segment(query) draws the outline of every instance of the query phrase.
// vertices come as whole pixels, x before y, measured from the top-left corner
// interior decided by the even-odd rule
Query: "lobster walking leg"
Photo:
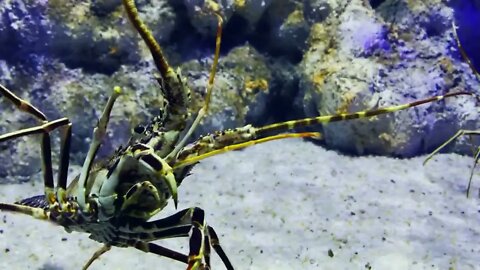
[[[12,204],[0,203],[0,210],[12,212],[25,214],[33,217],[37,219],[45,220],[49,220],[49,216],[45,211],[44,209],[37,207],[33,207],[22,205]]]
[[[175,260],[180,262],[187,263],[188,261],[188,256],[172,250],[153,243],[149,243],[137,240],[132,240],[128,242],[130,246],[134,247],[144,252],[152,253]]]
[[[13,93],[4,86],[0,84],[0,93],[12,102],[16,107],[22,111],[30,114],[35,117],[40,121],[43,122],[47,121],[46,117],[39,109],[32,105],[28,102],[20,98]]]
[[[102,255],[107,252],[111,249],[111,245],[105,244],[92,255],[92,256],[83,267],[82,270],[87,270],[94,261],[96,260]]]
[[[175,260],[186,264],[188,261],[188,256],[170,249],[161,246],[153,243],[149,243],[141,240],[130,239],[120,243],[128,246],[133,247],[141,251],[148,253],[152,253],[157,255]],[[87,270],[95,260],[96,260],[102,255],[107,252],[111,249],[111,245],[105,245],[95,252],[89,260],[84,266],[81,270]]]
[[[221,259],[224,264],[227,268],[228,269],[234,269],[234,268],[220,244],[219,239],[215,231],[212,226],[207,226],[208,231],[208,235],[210,244],[214,249]]]
[[[189,243],[190,249],[187,261],[188,265],[187,269],[200,269],[204,266],[201,262],[204,258],[208,268],[210,261],[210,246],[206,247],[205,244],[211,245],[220,257],[227,269],[233,269],[232,265],[219,243],[218,237],[213,228],[207,225],[205,221],[205,214],[203,210],[197,207],[182,210],[172,216],[162,219],[146,223],[137,224],[133,223],[123,224],[119,227],[120,232],[118,235],[127,242],[130,239],[137,239],[148,242],[156,240],[180,237],[190,237]]]
[[[69,162],[69,154],[71,134],[71,123],[67,118],[63,118],[52,121],[48,121],[45,115],[37,108],[26,101],[18,97],[4,86],[0,84],[0,93],[13,103],[17,108],[37,118],[42,124],[38,126],[24,129],[8,133],[0,136],[0,142],[32,134],[42,134],[42,140],[41,144],[42,154],[42,166],[45,189],[45,195],[46,199],[51,206],[55,204],[57,200],[63,205],[66,201],[65,194],[67,177]],[[51,146],[49,133],[53,130],[60,127],[66,127],[64,131],[64,136],[62,136],[62,144],[60,168],[58,178],[58,185],[59,191],[56,197],[54,188],[52,162],[51,159]]]
[[[446,141],[427,156],[428,157],[424,160],[423,165],[424,165],[436,154],[448,145],[457,139],[462,136],[468,135],[469,136],[475,136],[480,135],[480,130],[470,130],[460,129],[462,130],[458,130],[456,134],[455,134]],[[474,164],[473,164],[467,188],[466,195],[468,199],[469,195],[473,174],[477,164],[479,157],[480,159],[480,148],[476,150],[474,157]]]
[[[57,201],[59,202],[61,209],[65,209],[67,202],[67,197],[66,193],[69,163],[70,155],[70,150],[72,135],[72,124],[68,123],[63,131],[61,139],[61,151],[59,168],[56,193],[57,197]]]

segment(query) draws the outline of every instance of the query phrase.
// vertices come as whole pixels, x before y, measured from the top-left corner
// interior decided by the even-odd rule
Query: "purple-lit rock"
[[[381,5],[374,10],[358,2],[352,2],[336,17],[327,18],[328,24],[322,23],[314,24],[310,33],[310,45],[304,56],[301,66],[302,73],[300,102],[308,116],[325,115],[341,112],[352,112],[401,104],[428,97],[456,91],[478,91],[480,85],[470,69],[459,55],[450,25],[453,17],[453,10],[440,4],[431,4],[427,6],[418,2],[400,3],[396,5]],[[407,157],[430,152],[461,128],[478,129],[478,112],[475,108],[475,99],[471,97],[460,97],[391,114],[363,120],[329,124],[320,129],[324,134],[326,144],[330,147],[357,154],[383,154]],[[469,144],[467,138],[461,138],[453,144],[452,150],[468,153]]]

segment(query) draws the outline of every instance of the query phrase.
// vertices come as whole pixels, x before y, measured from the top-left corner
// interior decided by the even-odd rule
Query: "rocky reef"
[[[451,25],[453,20],[457,21],[459,37],[473,63],[479,63],[471,20],[466,18],[478,17],[478,10],[462,1],[430,1],[294,0],[259,1],[253,0],[218,1],[225,20],[221,54],[210,113],[195,135],[251,123],[258,125],[295,118],[365,110],[394,105],[455,91],[478,91],[480,85],[472,70],[461,56],[455,41]],[[156,115],[161,98],[155,79],[156,70],[143,43],[126,18],[119,0],[52,0],[48,1],[20,0],[0,1],[0,83],[41,109],[51,119],[67,116],[73,123],[72,163],[81,164],[89,144],[92,129],[113,87],[118,84],[124,88],[124,94],[114,109],[107,139],[98,156],[105,157],[127,141],[133,128]],[[472,97],[459,97],[392,114],[357,121],[336,123],[312,128],[324,134],[323,145],[350,154],[373,154],[408,157],[430,152],[460,129],[479,129],[477,103]],[[194,91],[191,110],[193,115],[202,104],[213,56],[216,18],[200,9],[204,1],[137,0],[137,4],[141,15],[163,47],[172,65],[179,66]],[[19,139],[2,145],[0,151],[0,182],[26,181],[40,172],[39,138],[33,136]],[[0,98],[0,134],[35,125],[36,121]],[[465,137],[448,146],[447,151],[470,154],[471,142]],[[55,135],[54,158],[58,159],[59,139]]]

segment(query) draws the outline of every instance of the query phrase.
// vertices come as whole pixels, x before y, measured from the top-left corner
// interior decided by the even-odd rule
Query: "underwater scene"
[[[480,167],[480,78],[480,0],[42,0],[0,0],[0,269],[41,270],[98,269],[373,269],[377,270],[430,269],[480,269]]]

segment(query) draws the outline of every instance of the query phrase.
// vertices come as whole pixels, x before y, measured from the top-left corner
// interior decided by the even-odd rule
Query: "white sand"
[[[237,269],[366,269],[369,265],[374,269],[480,269],[480,220],[478,190],[480,178],[474,179],[473,198],[467,199],[464,193],[473,159],[452,154],[439,155],[426,166],[422,166],[423,158],[405,160],[377,157],[346,157],[300,140],[293,139],[269,143],[215,157],[204,161],[193,170],[194,174],[181,185],[179,209],[194,206],[202,207],[207,212],[207,220],[219,233],[222,245]],[[78,233],[68,234],[61,228],[20,215],[0,212],[0,269],[79,269],[100,244],[93,242],[87,235]],[[184,265],[155,255],[143,253],[134,249],[114,249],[94,263],[90,269],[183,269]],[[0,185],[0,202],[11,202],[22,197],[42,193],[42,184]],[[186,238],[161,243],[186,252],[188,243]],[[215,253],[213,259],[213,269],[224,269]],[[168,207],[160,216],[173,213],[173,207]],[[333,257],[328,256],[329,248],[334,253]]]

